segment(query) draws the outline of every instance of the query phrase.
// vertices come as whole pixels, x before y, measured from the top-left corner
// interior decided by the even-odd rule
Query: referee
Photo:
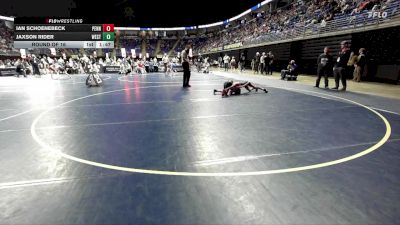
[[[181,59],[183,70],[183,86],[184,88],[189,87],[191,87],[191,85],[189,85],[190,75],[189,56],[189,53],[190,45],[186,45],[185,49],[181,52]]]

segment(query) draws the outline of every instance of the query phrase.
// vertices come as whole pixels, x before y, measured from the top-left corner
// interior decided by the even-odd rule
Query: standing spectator
[[[258,69],[260,62],[260,54],[261,53],[257,52],[254,58],[254,63],[255,61],[254,66],[254,73],[258,73],[259,71],[258,72],[259,67]]]
[[[201,71],[201,67],[203,63],[203,58],[201,54],[199,52],[196,62],[197,72],[200,72]]]
[[[33,70],[33,75],[40,75],[39,67],[39,63],[41,61],[34,55],[33,54],[31,59],[30,59]]]
[[[220,69],[223,65],[223,59],[220,55],[218,58],[218,62]]]
[[[331,89],[338,89],[339,87],[339,80],[341,80],[342,84],[342,91],[346,91],[346,85],[347,87],[346,80],[346,72],[347,62],[349,61],[350,55],[350,43],[347,41],[342,41],[341,44],[341,50],[338,55],[336,62],[336,64],[333,70],[335,79],[335,87]]]
[[[265,69],[265,64],[267,56],[266,56],[265,52],[263,52],[260,58],[260,62],[258,70],[261,74],[263,74]]]
[[[324,76],[325,84],[325,88],[328,88],[328,76],[332,74],[333,66],[333,58],[330,54],[330,49],[329,47],[325,47],[324,49],[324,53],[321,54],[318,58],[317,63],[318,67],[317,72],[318,78],[317,78],[315,87],[319,88],[320,80],[322,76]]]
[[[155,72],[159,72],[159,65],[158,61],[156,57],[155,56],[153,60],[154,70]],[[132,64],[130,63],[129,63],[130,65]]]
[[[354,66],[355,66],[355,76],[353,80],[356,82],[360,82],[362,74],[364,73],[367,61],[366,59],[365,52],[366,51],[365,48],[360,48],[359,51],[359,55],[357,61]]]
[[[145,69],[147,73],[150,72],[150,65],[149,61],[145,56],[144,61]]]
[[[31,75],[33,71],[32,66],[29,61],[31,61],[28,59],[32,57],[30,55],[28,58],[22,61],[23,65],[24,65],[25,71],[26,74],[30,74]]]
[[[349,60],[347,64],[347,65],[349,69],[349,73],[351,72],[353,76],[353,80],[354,79],[356,75],[355,76],[356,71],[355,68],[355,64],[356,64],[358,59],[358,55],[354,52],[356,51],[352,51],[350,54]]]
[[[148,62],[149,68],[149,72],[154,72],[154,60],[150,58]],[[127,63],[126,62],[126,60],[123,60],[123,64]]]
[[[189,57],[189,53],[190,45],[186,45],[185,49],[181,51],[181,59],[183,70],[183,86],[184,88],[189,87],[191,87],[191,85],[189,85],[190,75]]]
[[[164,55],[162,59],[162,60],[164,67],[164,73],[168,72],[167,71],[168,64],[169,60],[168,56],[165,52]]]
[[[269,67],[270,57],[269,59],[270,54],[268,52],[265,57],[265,63],[264,70],[266,74],[267,75],[268,75]]]
[[[271,51],[268,54],[268,58],[267,56],[268,61],[266,62],[267,64],[267,69],[268,67],[267,74],[269,73],[271,75],[272,75],[273,69],[274,60],[274,56]]]
[[[240,72],[244,72],[243,71],[245,67],[245,62],[246,58],[243,52],[242,52],[239,59],[239,64]]]
[[[223,57],[225,71],[228,71],[228,69],[230,61],[230,57],[226,54],[225,53],[224,59]]]
[[[233,56],[230,62],[231,69],[234,70],[236,69],[236,61],[234,56]]]

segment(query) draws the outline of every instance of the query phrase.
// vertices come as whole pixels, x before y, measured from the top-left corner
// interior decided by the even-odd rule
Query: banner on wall
[[[26,57],[26,50],[24,49],[20,49],[21,58],[25,59]]]
[[[226,45],[222,48],[225,50],[231,49],[238,48],[243,46],[242,42],[238,42],[240,43],[229,44],[231,45]]]
[[[190,58],[193,57],[193,52],[191,47],[189,50],[189,54],[188,55]]]
[[[126,56],[126,49],[125,48],[121,48],[121,55],[124,59]]]
[[[120,66],[104,66],[103,69],[103,73],[118,73],[120,70]]]
[[[56,52],[55,48],[50,48],[51,54],[51,55],[56,56]]]
[[[223,49],[223,47],[218,47],[210,49],[210,52],[222,51]]]

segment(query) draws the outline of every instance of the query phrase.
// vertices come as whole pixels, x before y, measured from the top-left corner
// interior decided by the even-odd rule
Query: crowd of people
[[[256,74],[261,74],[272,75],[273,69],[274,71],[275,58],[272,52],[270,50],[268,53],[264,52],[261,53],[257,52],[254,57],[250,59],[251,61],[251,70]],[[225,55],[218,57],[217,64],[220,68],[224,68],[224,71],[228,71],[230,70],[243,72],[245,69],[247,59],[243,51],[237,59],[235,56],[230,56],[226,53]]]
[[[166,53],[167,53],[171,50],[173,46],[176,41],[175,39],[164,39],[166,40],[162,40],[160,46],[160,51]]]
[[[255,73],[259,73],[263,74],[264,72],[268,75],[272,75],[272,73],[274,69],[274,56],[272,52],[271,51],[267,53],[263,52],[261,55],[258,51],[256,54],[254,58],[252,59],[251,64],[252,69],[254,72]]]
[[[395,0],[298,0],[291,4],[280,8],[274,9],[271,13],[268,4],[265,6],[264,11],[253,13],[246,18],[243,18],[231,23],[229,27],[218,29],[213,32],[196,36],[184,36],[180,38],[172,39],[149,39],[145,37],[139,37],[132,39],[124,39],[122,33],[118,43],[118,48],[135,49],[138,54],[144,51],[142,43],[145,39],[145,51],[152,57],[160,54],[172,52],[176,53],[181,52],[186,45],[190,44],[193,48],[195,52],[207,53],[220,47],[231,44],[238,43],[245,43],[262,39],[266,35],[280,33],[291,33],[295,28],[308,27],[318,24],[321,25],[331,20],[334,20],[337,15],[356,15],[366,10],[370,10],[374,11],[385,10]],[[10,27],[6,25],[6,21],[0,21],[0,54],[10,53],[11,52],[18,53],[18,50],[13,48],[13,31]],[[157,46],[159,42],[161,46]]]
[[[133,58],[129,56],[125,58],[121,58],[117,59],[115,58],[112,60],[107,58],[104,63],[101,59],[100,63],[103,66],[120,66],[120,74],[127,74],[131,73],[138,74],[145,74],[151,72],[161,72],[163,71],[167,73],[176,73],[178,68],[180,67],[180,60],[177,56],[173,57],[169,57],[166,53],[160,61],[156,57],[152,58]]]
[[[395,0],[298,0],[291,4],[275,10],[270,10],[268,5],[260,12],[253,13],[245,19],[236,21],[223,29],[218,29],[212,33],[204,34],[197,37],[186,37],[174,39],[139,39],[119,39],[119,47],[124,47],[128,50],[134,48],[137,53],[143,52],[141,48],[146,44],[145,50],[152,58],[146,55],[135,59],[130,57],[117,59],[106,58],[105,60],[99,58],[95,63],[100,66],[120,66],[120,73],[127,74],[131,72],[143,74],[161,70],[172,72],[176,72],[176,67],[181,65],[179,53],[189,44],[193,47],[193,52],[206,52],[224,45],[254,40],[268,34],[275,33],[289,32],[296,27],[309,27],[317,24],[321,25],[333,19],[338,15],[356,15],[361,13],[365,10],[377,11],[386,9]],[[86,58],[92,61],[91,57],[78,56],[83,53],[79,50],[71,48],[71,54],[76,56],[69,59],[62,57],[57,58],[46,56],[34,56],[39,54],[31,54],[25,59],[0,61],[0,67],[16,67],[21,75],[33,74],[64,73],[83,73],[85,69],[85,62]],[[267,74],[272,74],[275,64],[273,52],[257,52],[254,57],[246,59],[243,54],[238,57],[226,55],[222,56],[215,60],[219,66],[223,67],[225,71],[238,69],[243,72],[246,61],[251,61],[251,68],[254,73]],[[359,82],[361,75],[364,71],[365,57],[365,49],[360,50],[340,58],[342,67],[354,67],[354,81]],[[0,21],[0,53],[6,53],[14,51],[19,52],[12,47],[13,32],[6,21]],[[198,71],[209,71],[210,64],[209,59],[204,59],[200,56],[195,63]],[[297,64],[291,60],[286,69],[281,74],[283,79],[297,73]],[[342,78],[343,90],[347,87],[342,75],[341,67],[336,66],[332,71],[338,83]],[[320,78],[326,76],[327,69],[321,69],[321,63],[326,57],[318,61],[318,72],[319,79],[316,86],[319,86]],[[85,49],[86,55],[93,55],[93,49]],[[156,58],[157,53],[165,54],[161,60]],[[167,51],[177,55],[173,57],[166,56]],[[326,55],[330,52],[328,47]],[[33,50],[38,52],[40,49]]]
[[[27,75],[33,75],[56,74],[67,74],[87,73],[89,68],[99,62],[92,56],[88,57],[85,55],[81,56],[83,57],[71,58],[68,59],[65,57],[37,56],[33,54],[29,54],[25,57],[11,60],[12,59],[8,59],[4,61],[0,60],[0,68],[8,68],[12,67],[16,68],[17,76],[22,76],[27,77]]]
[[[84,54],[80,56],[70,57],[68,59],[64,53],[62,57],[42,56],[37,56],[33,54],[29,54],[24,58],[0,60],[0,68],[15,67],[18,76],[53,74],[81,74],[85,73],[90,74],[90,71],[100,71],[107,66],[113,66],[118,67],[120,74],[145,74],[149,72],[154,72],[177,73],[177,67],[183,66],[184,73],[188,71],[188,62],[196,67],[198,72],[208,73],[210,65],[208,57],[204,57],[200,54],[193,59],[186,46],[182,53],[170,58],[168,54],[164,54],[161,59],[153,58],[134,58],[129,56],[120,58],[115,57],[97,58],[95,54],[88,56]],[[350,41],[343,41],[340,45],[340,51],[335,59],[331,54],[331,47],[325,47],[323,53],[318,57],[317,62],[318,69],[315,87],[319,87],[321,78],[324,78],[325,89],[329,87],[328,80],[329,75],[334,77],[335,84],[332,89],[339,89],[340,81],[342,85],[341,91],[345,91],[347,86],[346,78],[353,74],[353,81],[360,82],[362,76],[366,70],[367,59],[365,48],[361,48],[356,51],[350,51]],[[274,56],[272,52],[257,52],[251,61],[252,70],[254,73],[267,74],[272,74],[274,60]],[[239,69],[243,71],[246,58],[242,52],[239,58],[231,57],[227,54],[218,58],[218,64],[226,70],[224,71]],[[294,60],[290,60],[287,68],[281,71],[281,80],[296,80],[298,75],[298,66]],[[183,87],[189,87],[188,81],[185,81]],[[187,60],[183,63],[183,57]]]
[[[325,84],[325,88],[329,88],[328,81],[328,77],[333,75],[335,83],[333,89],[339,89],[340,82],[343,87],[339,90],[346,91],[347,85],[347,78],[352,77],[355,82],[361,82],[361,77],[366,76],[368,59],[366,55],[366,48],[360,48],[357,50],[351,51],[351,41],[344,41],[340,43],[340,50],[335,58],[332,54],[330,47],[325,47],[324,52],[317,58],[317,78],[315,86],[319,88],[321,78],[324,77]],[[258,51],[251,60],[251,68],[254,74],[268,74],[272,75],[274,68],[274,56],[272,52],[262,52],[261,55]],[[238,67],[242,73],[246,60],[246,58],[242,52],[238,60],[233,55],[232,57],[227,54],[218,58],[218,63],[219,67],[224,69],[224,71],[234,70],[235,72]],[[299,73],[299,67],[295,60],[291,59],[288,64],[287,67],[281,70],[281,80],[296,80]]]
[[[14,52],[19,53],[17,52],[19,51],[14,48],[13,47],[13,37],[14,33],[12,29],[5,24],[8,22],[0,20],[0,54],[16,53]]]
[[[0,60],[0,68],[15,68],[17,72],[18,76],[36,75],[55,74],[80,74],[87,73],[90,66],[95,66],[99,68],[99,71],[106,66],[114,66],[119,68],[119,74],[128,74],[132,73],[137,74],[145,74],[151,72],[159,72],[176,73],[181,65],[179,56],[169,57],[166,53],[160,61],[156,57],[152,58],[147,58],[119,57],[121,58],[114,57],[98,58],[92,54],[93,55],[88,56],[84,54],[80,56],[69,57],[63,56],[58,57],[42,55],[44,56],[37,56],[34,54],[28,54],[26,57],[13,59]]]
[[[371,10],[375,11],[384,10],[394,0],[315,0],[307,1],[298,1],[285,7],[276,10],[270,13],[262,12],[254,14],[252,18],[247,21],[242,20],[223,30],[219,30],[213,33],[208,34],[207,40],[200,44],[196,50],[199,52],[208,52],[213,49],[226,45],[237,43],[243,43],[259,39],[268,34],[275,33],[289,33],[298,27],[309,27],[318,24],[322,26],[335,18],[335,15],[356,15],[366,10]]]
[[[271,11],[268,5],[264,6],[264,11],[252,13],[247,18],[243,18],[231,23],[228,27],[222,28],[210,33],[198,35],[197,37],[187,36],[185,35],[179,39],[151,39],[139,36],[135,39],[124,39],[122,33],[119,42],[119,48],[134,49],[138,52],[142,52],[142,41],[144,40],[146,44],[145,52],[150,54],[150,56],[155,56],[158,54],[167,53],[173,50],[180,53],[186,45],[190,44],[196,52],[207,53],[219,47],[235,43],[245,43],[258,40],[269,34],[284,33],[290,33],[296,28],[309,27],[317,24],[321,26],[327,22],[335,19],[336,15],[356,15],[361,13],[365,10],[380,11],[385,10],[395,0],[298,0],[291,4]],[[12,47],[13,38],[13,29],[6,25],[6,21],[0,21],[0,53],[19,52]],[[157,46],[158,40],[160,40],[160,47]],[[177,46],[173,45],[177,42]]]
[[[342,41],[341,44],[340,51],[336,59],[331,55],[331,50],[328,46],[324,48],[324,52],[318,57],[317,62],[318,67],[317,74],[317,78],[316,82],[315,87],[319,88],[321,78],[324,77],[324,82],[325,88],[329,88],[329,82],[328,77],[333,75],[335,80],[335,86],[331,89],[338,89],[341,81],[342,86],[341,90],[346,92],[347,84],[347,79],[352,73],[353,81],[360,82],[363,75],[365,75],[367,67],[366,68],[367,63],[366,50],[365,48],[360,48],[357,54],[355,51],[351,52],[350,47],[351,43],[348,41]]]

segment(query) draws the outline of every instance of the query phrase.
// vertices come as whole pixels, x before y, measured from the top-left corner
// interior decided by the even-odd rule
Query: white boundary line
[[[392,114],[399,115],[400,117],[400,113],[395,112],[383,109],[372,107],[370,107],[370,108],[380,111]]]
[[[67,128],[88,127],[97,126],[120,125],[130,124],[149,123],[156,122],[171,121],[190,120],[203,119],[223,117],[246,116],[251,115],[255,116],[267,114],[271,113],[272,111],[267,112],[245,113],[228,114],[210,115],[201,116],[174,118],[157,119],[141,120],[133,120],[116,122],[102,123],[80,124],[75,124],[67,125],[69,124],[50,126],[44,126],[36,128],[36,130],[41,130],[60,129]],[[16,132],[25,131],[30,131],[30,129],[9,129],[7,130],[0,130],[0,133]],[[332,110],[328,108],[315,108],[314,109],[310,109],[296,110],[292,112],[297,112],[325,110]],[[344,107],[334,108],[337,109],[354,108],[358,106],[342,106]],[[274,127],[271,129],[284,130],[294,130],[287,128],[280,128]],[[222,101],[220,99],[216,99],[213,101]],[[61,106],[58,108],[67,107],[69,106]],[[159,102],[164,102],[163,100]],[[90,106],[89,104],[85,106]]]
[[[89,179],[96,179],[93,177],[67,177],[65,178],[56,178],[40,179],[20,181],[12,182],[0,183],[0,190],[4,189],[8,189],[25,187],[45,185],[49,185],[62,183],[80,180]],[[210,162],[210,164],[208,165],[212,165],[213,160],[210,160],[206,161],[197,161],[194,166],[208,166],[207,164],[202,165],[201,163],[203,162],[205,163]],[[366,145],[376,143],[374,142],[370,142],[368,143],[362,143],[345,146],[339,146],[342,147],[349,147]],[[302,151],[290,153],[286,153],[288,154],[292,154],[312,152],[321,151],[319,150],[311,150],[309,151]],[[267,155],[264,157],[278,156],[283,155],[280,153],[278,154],[273,154]],[[387,142],[392,142],[399,141],[400,139],[391,139]],[[243,160],[237,160],[235,161],[227,161],[224,163],[238,162]],[[252,160],[260,158],[261,157],[256,157],[258,158],[254,158],[246,159],[247,160]],[[332,149],[338,149],[336,148],[329,148]],[[214,163],[217,164],[222,164],[220,163]],[[245,157],[247,156],[241,156],[243,157],[241,158]],[[327,150],[322,150],[325,151],[329,151]],[[233,157],[236,158],[240,158],[238,157]],[[232,158],[228,158],[226,159],[230,159]]]
[[[315,152],[322,152],[348,148],[353,147],[363,146],[366,145],[374,144],[377,142],[363,142],[365,143],[360,143],[341,146],[338,146],[326,148],[322,148],[310,150],[300,151],[288,152],[278,153],[274,153],[259,155],[246,155],[216,159],[208,160],[196,161],[192,163],[194,164],[192,165],[201,167],[208,166],[225,164],[239,162],[254,160],[260,159],[261,158],[265,158],[278,156],[289,155],[306,153]],[[400,141],[400,139],[390,139],[386,142],[393,142]]]
[[[320,168],[334,165],[350,161],[368,154],[380,148],[389,138],[391,134],[391,126],[387,119],[382,115],[376,111],[360,103],[340,97],[321,93],[290,88],[282,88],[284,89],[294,91],[299,91],[303,93],[311,93],[324,96],[328,96],[338,100],[342,100],[362,107],[370,111],[376,115],[385,123],[386,131],[382,138],[374,145],[356,154],[336,160],[305,166],[291,168],[261,171],[241,172],[185,172],[171,171],[155,170],[124,167],[91,161],[66,154],[60,150],[53,148],[39,138],[38,134],[36,132],[36,125],[43,116],[54,109],[66,104],[90,97],[95,96],[128,90],[161,87],[163,86],[148,86],[146,87],[131,88],[125,89],[121,89],[99,93],[94,94],[74,99],[63,103],[46,110],[36,117],[31,126],[31,134],[34,140],[42,147],[47,150],[55,152],[64,158],[85,164],[99,167],[109,169],[128,172],[160,175],[179,176],[213,177],[242,176],[248,176],[261,175],[296,172]],[[164,85],[167,86],[178,86],[176,85]]]
[[[37,109],[31,109],[26,111],[25,111],[14,115],[3,118],[0,119],[0,122],[13,118],[18,117],[18,116],[26,114],[31,112]]]

